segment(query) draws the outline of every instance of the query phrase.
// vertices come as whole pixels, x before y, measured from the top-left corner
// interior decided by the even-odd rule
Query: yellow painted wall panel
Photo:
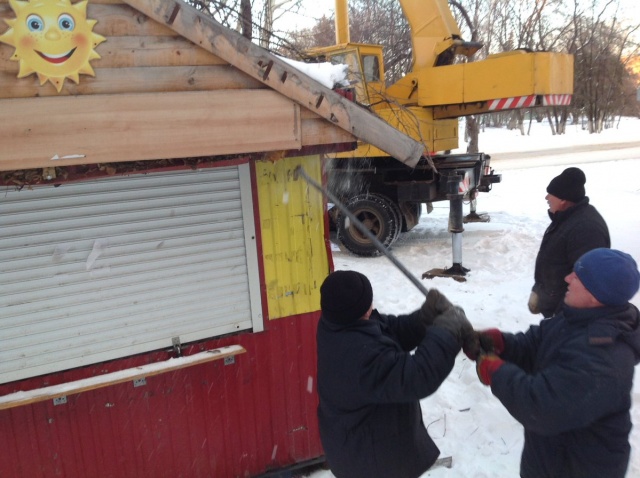
[[[320,285],[329,272],[329,259],[325,245],[324,216],[324,200],[320,193],[308,185],[302,177],[296,177],[295,170],[298,166],[303,167],[307,174],[320,183],[322,170],[319,156],[286,158],[275,161],[258,161],[255,166],[258,191],[264,269],[268,310],[268,315],[271,320],[289,316],[318,311],[320,307]]]

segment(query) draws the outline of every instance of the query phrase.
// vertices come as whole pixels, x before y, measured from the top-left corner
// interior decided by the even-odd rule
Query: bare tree
[[[572,105],[508,113],[501,113],[469,118],[467,136],[475,139],[481,122],[499,125],[513,124],[526,134],[523,121],[528,117],[532,121],[547,117],[554,134],[564,134],[568,120],[584,117],[589,131],[598,132],[612,123],[615,114],[638,114],[639,105],[634,96],[639,85],[629,69],[629,60],[638,54],[638,45],[631,40],[640,28],[637,23],[630,26],[623,25],[617,17],[619,0],[523,0],[449,0],[463,37],[468,40],[480,41],[485,45],[474,57],[476,61],[485,58],[489,54],[518,49],[537,51],[564,51],[574,55],[575,67],[575,83]],[[384,48],[386,79],[390,84],[411,70],[412,47],[410,33],[398,0],[352,0],[350,4],[351,38],[352,42],[382,44]],[[328,45],[334,43],[333,19],[324,17],[313,29],[293,35],[292,44],[303,47]],[[473,141],[470,148],[477,148],[477,142]]]
[[[597,3],[590,4],[588,9],[582,8],[579,0],[574,0],[572,23],[573,29],[569,38],[570,51],[575,55],[575,82],[573,111],[576,115],[584,118],[586,128],[592,133],[598,133],[613,124],[614,117],[624,111],[631,94],[633,81],[632,75],[627,66],[630,51],[637,51],[637,46],[631,41],[632,35],[639,27],[626,27],[619,22],[617,15],[618,2],[611,0],[600,7]]]
[[[378,44],[383,46],[385,77],[387,84],[393,83],[410,71],[412,58],[412,46],[409,27],[398,0],[355,0],[350,3],[349,12],[351,29],[350,33],[351,41],[355,43],[361,43]]]

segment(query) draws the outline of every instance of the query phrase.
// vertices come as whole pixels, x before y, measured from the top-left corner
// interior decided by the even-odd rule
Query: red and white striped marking
[[[505,98],[490,100],[488,110],[491,111],[496,111],[513,109],[524,108],[535,106],[536,100],[536,95],[528,95],[524,96]],[[570,104],[572,95],[568,94],[559,94],[555,95],[542,95],[542,106],[565,106]]]
[[[543,95],[543,106],[564,106],[569,105],[571,101],[572,95],[568,94],[561,95]]]
[[[531,107],[535,105],[536,95],[529,95],[525,96],[514,97],[508,98],[496,99],[489,101],[489,111],[495,111]]]

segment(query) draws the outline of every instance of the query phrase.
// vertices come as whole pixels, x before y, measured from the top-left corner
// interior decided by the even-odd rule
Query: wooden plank
[[[223,90],[212,92],[187,92],[154,94],[100,95],[0,100],[0,170],[25,169],[69,165],[184,157],[214,156],[280,150],[299,149],[301,145],[299,106],[273,91],[265,90]]]
[[[342,129],[330,123],[319,117],[314,119],[310,118],[302,119],[301,123],[302,139],[302,146],[308,146],[326,144],[332,144],[347,143],[356,141],[355,137]]]
[[[148,37],[140,36],[132,37],[124,36],[122,37],[111,37],[96,47],[96,52],[102,57],[91,64],[96,68],[111,67],[166,66],[195,65],[212,65],[229,63],[196,46],[193,43],[181,37],[152,36]]]
[[[0,410],[6,409],[80,393],[134,380],[153,376],[245,353],[246,349],[239,345],[232,345],[198,353],[190,356],[175,358],[162,362],[154,363],[133,368],[75,381],[46,387],[26,392],[20,391],[0,397]]]
[[[51,83],[41,86],[36,75],[18,79],[14,73],[0,71],[0,98],[20,98],[75,95],[141,93],[187,91],[201,91],[247,89],[266,89],[265,85],[229,65],[212,66],[155,67],[135,68],[108,68],[100,69],[96,77],[82,76],[78,84],[67,80],[59,94]]]
[[[98,20],[98,22],[93,29],[94,32],[106,37],[108,42],[109,37],[120,36],[175,36],[175,32],[167,27],[151,19],[144,14],[126,4],[97,4],[96,0],[90,0],[87,9],[87,18]]]
[[[97,46],[94,50],[102,57],[89,62],[98,76],[102,68],[121,68],[155,66],[188,66],[211,65],[225,65],[229,63],[196,46],[186,39],[181,37],[153,36],[146,37],[125,36],[121,37],[110,37],[104,42]],[[12,46],[0,43],[0,71],[10,72],[17,76],[19,63],[10,59],[15,50]],[[81,75],[81,81],[88,75]]]
[[[367,110],[332,91],[281,59],[247,40],[238,33],[222,26],[211,17],[180,1],[170,2],[163,0],[125,0],[128,4],[144,13],[158,22],[165,24],[197,45],[218,56],[271,88],[292,99],[302,106],[311,110],[362,140],[381,149],[400,161],[412,166],[416,164],[425,150],[424,145],[397,130]]]
[[[112,36],[175,36],[175,32],[167,27],[151,19],[137,10],[121,2],[100,2],[96,0],[90,0],[87,6],[87,19],[92,19],[98,21],[93,30],[94,32],[107,37]],[[3,21],[9,19],[15,19],[16,15],[7,2],[0,0],[0,34],[5,32],[10,27]]]
[[[178,36],[124,36],[120,37],[108,37],[106,41],[97,46],[95,50],[101,58],[89,62],[98,75],[101,68],[123,68],[153,66],[215,65],[227,65],[227,62],[195,45],[185,38]],[[0,43],[0,71],[9,71],[18,73],[18,62],[10,59],[16,49],[10,45]]]

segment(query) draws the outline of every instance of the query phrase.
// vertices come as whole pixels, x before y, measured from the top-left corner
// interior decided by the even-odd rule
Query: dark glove
[[[436,289],[433,288],[428,291],[426,299],[420,310],[420,319],[424,325],[428,326],[433,325],[433,322],[436,317],[452,307],[453,305],[445,296]]]
[[[476,364],[476,370],[480,381],[485,385],[491,386],[492,380],[492,376],[505,362],[494,354],[483,354],[478,357]]]
[[[453,306],[433,319],[433,326],[438,326],[444,328],[453,334],[456,339],[461,346],[466,343],[469,343],[470,347],[475,333],[471,324],[466,317],[464,310],[458,306]]]
[[[488,329],[477,332],[480,347],[484,353],[489,353],[499,355],[501,355],[504,351],[505,346],[502,332],[496,328]]]
[[[483,352],[480,341],[478,332],[474,332],[464,339],[463,344],[463,351],[468,358],[475,361],[479,355]]]
[[[533,291],[532,290],[528,303],[528,307],[531,313],[533,314],[537,314],[541,313],[539,306],[539,298],[537,293]]]

